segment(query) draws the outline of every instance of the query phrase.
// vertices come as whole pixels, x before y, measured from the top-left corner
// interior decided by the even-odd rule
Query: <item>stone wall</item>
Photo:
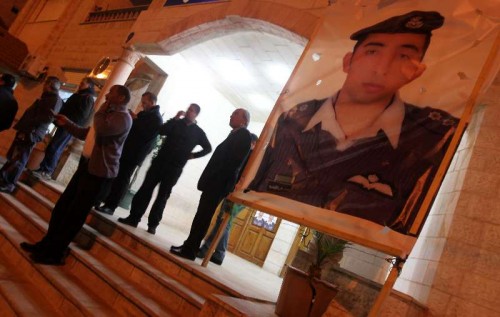
[[[424,228],[410,257],[403,269],[403,273],[396,283],[395,288],[428,305],[433,316],[451,315],[456,316],[499,316],[500,310],[497,304],[500,299],[500,207],[498,201],[500,194],[500,110],[498,97],[500,93],[500,77],[499,75],[486,94],[481,97],[475,110],[473,117],[458,149]]]

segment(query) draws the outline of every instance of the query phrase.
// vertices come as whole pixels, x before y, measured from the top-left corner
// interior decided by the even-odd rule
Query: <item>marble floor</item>
[[[232,288],[248,297],[271,302],[276,302],[282,282],[282,278],[264,270],[260,267],[228,252],[221,267],[210,262],[206,268],[201,266],[202,260],[197,258],[195,262],[184,260],[187,264],[192,265],[194,269],[202,271],[210,277]],[[147,226],[147,219],[143,219],[137,228],[125,226],[129,231],[141,238],[146,240],[160,248],[167,250],[173,245],[181,245],[187,236],[187,232],[183,232],[176,228],[163,223],[158,227],[155,236],[146,232]],[[114,215],[108,217],[116,221],[118,217],[126,217],[129,211],[118,207]]]

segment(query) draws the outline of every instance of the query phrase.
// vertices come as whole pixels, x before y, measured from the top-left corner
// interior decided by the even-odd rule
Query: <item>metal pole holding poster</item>
[[[228,212],[224,212],[223,218],[214,238],[211,243],[207,252],[204,259],[203,260],[201,265],[202,267],[206,267],[216,247],[217,246],[228,223],[231,218],[231,214]]]
[[[368,317],[376,317],[382,305],[392,289],[394,285],[397,278],[401,272],[404,261],[400,258],[395,258],[394,262],[392,265],[389,275],[384,284],[376,300],[369,313]]]

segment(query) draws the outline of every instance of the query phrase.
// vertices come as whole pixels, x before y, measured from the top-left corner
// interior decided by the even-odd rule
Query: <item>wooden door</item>
[[[228,244],[228,250],[233,253],[247,260],[262,267],[264,263],[282,219],[280,219],[268,214],[248,208],[244,208],[233,221],[231,232]]]

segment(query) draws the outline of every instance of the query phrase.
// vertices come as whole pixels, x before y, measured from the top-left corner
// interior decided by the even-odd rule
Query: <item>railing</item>
[[[134,20],[139,16],[140,12],[148,9],[148,4],[143,6],[137,6],[129,8],[111,10],[90,12],[86,19],[82,24],[104,23],[111,22],[123,21]]]

